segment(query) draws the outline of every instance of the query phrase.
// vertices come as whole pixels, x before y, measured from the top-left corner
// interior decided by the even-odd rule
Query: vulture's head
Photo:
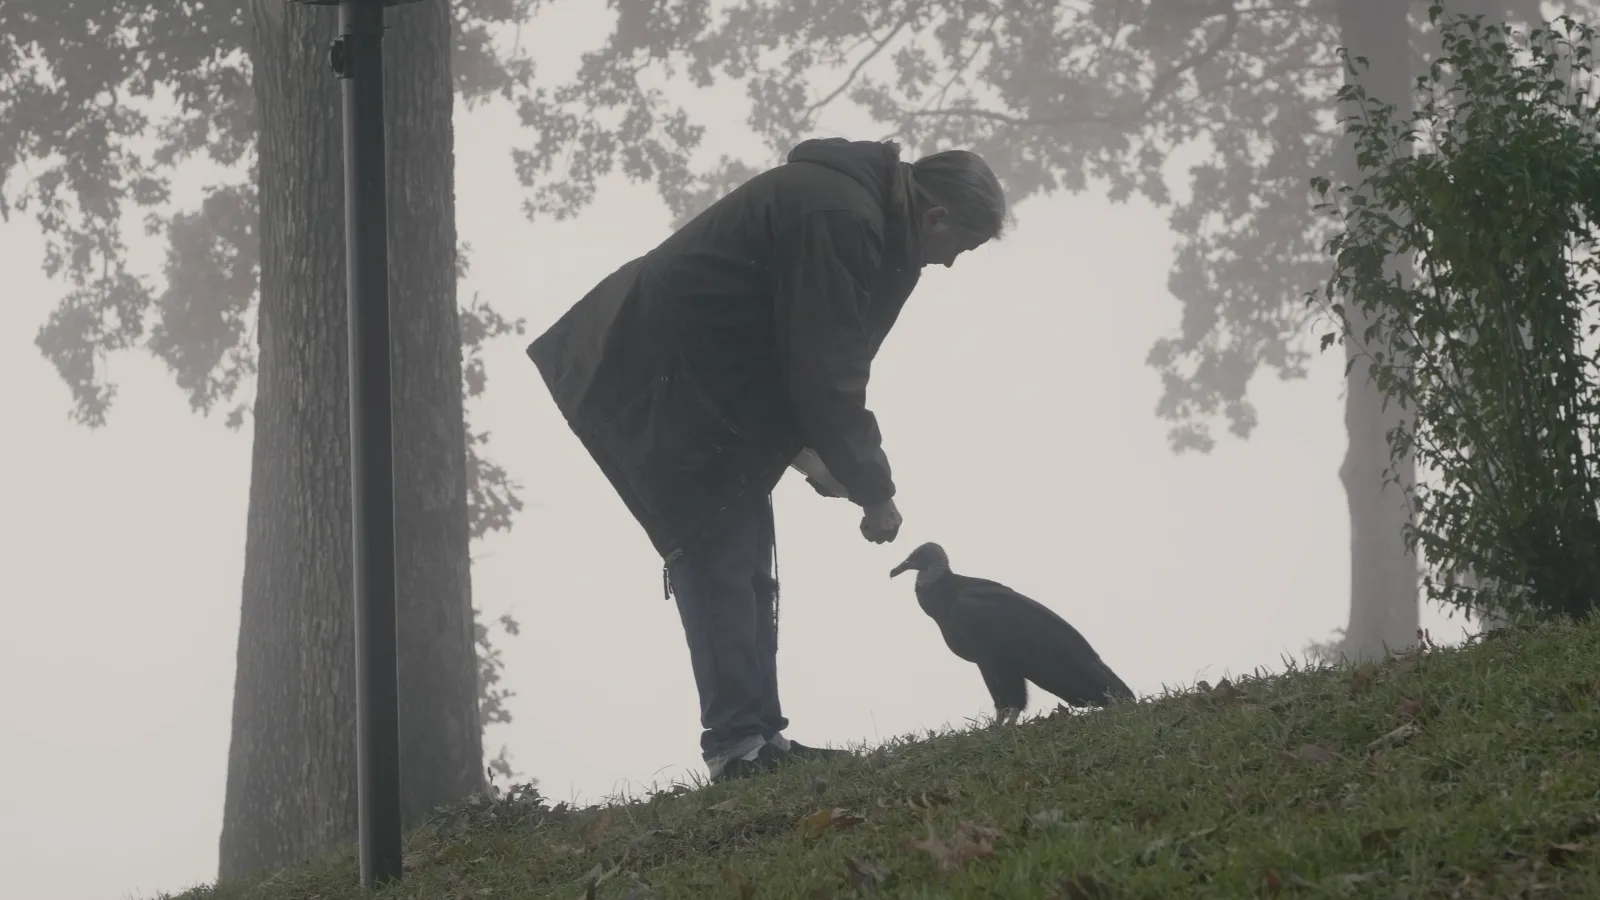
[[[918,547],[900,564],[890,571],[890,578],[895,577],[908,570],[922,572],[932,570],[942,573],[948,572],[948,555],[938,543],[928,542]]]

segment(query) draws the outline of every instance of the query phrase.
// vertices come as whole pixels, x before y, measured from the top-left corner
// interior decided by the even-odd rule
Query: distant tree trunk
[[[1402,536],[1410,515],[1404,495],[1393,485],[1383,487],[1390,460],[1387,432],[1402,422],[1398,409],[1384,409],[1383,398],[1369,376],[1366,359],[1356,359],[1347,383],[1345,418],[1349,445],[1340,473],[1349,504],[1351,536],[1351,603],[1349,619],[1340,650],[1351,659],[1372,658],[1414,643],[1419,625],[1419,572],[1416,557],[1405,549]],[[1397,0],[1339,0],[1338,11],[1342,40],[1351,57],[1366,57],[1369,66],[1359,71],[1359,80],[1371,97],[1396,107],[1396,116],[1407,119],[1412,111],[1408,4]],[[1349,139],[1344,140],[1341,162],[1347,182],[1359,182],[1360,174]],[[1415,484],[1415,464],[1408,459],[1396,473],[1405,486]],[[1350,314],[1357,339],[1368,324],[1351,305]],[[1347,360],[1372,350],[1353,340],[1347,343]]]
[[[234,708],[219,869],[221,879],[285,864],[356,835],[355,715],[341,124],[339,87],[325,60],[335,21],[332,10],[276,0],[251,0],[254,88],[259,108],[261,283],[258,332],[260,353]],[[389,130],[391,300],[393,311],[403,810],[412,825],[432,808],[482,787],[482,757],[470,599],[460,339],[456,301],[450,12],[442,2],[390,10],[385,81]]]

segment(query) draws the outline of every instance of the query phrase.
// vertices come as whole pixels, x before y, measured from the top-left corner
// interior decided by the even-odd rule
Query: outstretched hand
[[[891,499],[874,506],[864,508],[864,513],[860,527],[861,532],[866,539],[874,543],[884,543],[891,542],[895,539],[902,524],[902,518],[893,500]]]

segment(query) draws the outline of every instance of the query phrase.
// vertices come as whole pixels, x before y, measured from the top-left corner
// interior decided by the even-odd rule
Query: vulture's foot
[[[996,712],[998,713],[995,721],[997,726],[1012,726],[1016,725],[1022,711],[1018,709],[1003,709]]]

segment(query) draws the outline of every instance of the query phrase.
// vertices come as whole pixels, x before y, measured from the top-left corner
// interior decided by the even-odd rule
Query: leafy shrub
[[[1321,343],[1355,342],[1382,394],[1406,413],[1388,439],[1395,462],[1413,454],[1420,470],[1416,485],[1405,485],[1416,514],[1406,538],[1425,560],[1428,597],[1479,613],[1583,616],[1600,593],[1600,487],[1595,444],[1600,392],[1590,340],[1596,328],[1597,278],[1595,210],[1600,203],[1600,154],[1593,97],[1593,29],[1565,17],[1525,33],[1475,17],[1446,16],[1437,4],[1429,11],[1441,50],[1416,86],[1416,112],[1407,122],[1353,84],[1342,89],[1339,100],[1355,111],[1343,120],[1361,177],[1354,185],[1314,179],[1320,210],[1340,227],[1327,246],[1336,268],[1325,288],[1309,298],[1330,310],[1339,327]]]

